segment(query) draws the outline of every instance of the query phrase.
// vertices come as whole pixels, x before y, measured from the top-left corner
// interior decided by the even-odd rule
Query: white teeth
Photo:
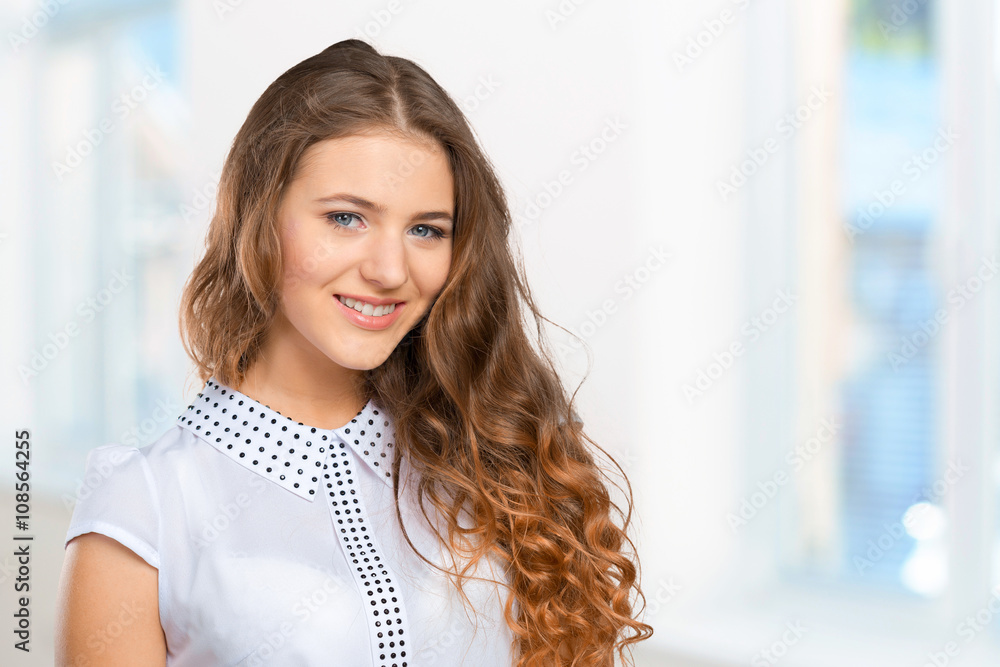
[[[395,304],[375,306],[355,299],[338,296],[338,299],[347,306],[356,310],[364,315],[377,317],[389,314],[393,312],[395,308]]]

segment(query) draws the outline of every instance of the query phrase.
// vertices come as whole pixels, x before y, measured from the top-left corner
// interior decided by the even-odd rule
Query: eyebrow
[[[330,204],[340,202],[346,202],[352,204],[361,208],[373,211],[381,215],[386,213],[388,208],[383,205],[378,204],[359,196],[348,193],[339,193],[316,199],[314,203],[323,204]],[[412,216],[412,220],[417,221],[444,220],[454,224],[453,218],[451,214],[445,211],[425,211]]]

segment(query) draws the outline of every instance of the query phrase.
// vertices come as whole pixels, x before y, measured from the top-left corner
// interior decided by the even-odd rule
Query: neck
[[[360,411],[367,401],[363,391],[363,371],[343,367],[333,362],[310,343],[298,336],[290,336],[278,331],[279,335],[269,335],[257,358],[248,369],[242,381],[234,389],[296,421],[323,429],[339,428],[348,422]],[[283,324],[277,318],[271,333]]]

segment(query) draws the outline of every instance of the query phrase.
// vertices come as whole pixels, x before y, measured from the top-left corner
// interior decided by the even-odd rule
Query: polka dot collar
[[[322,429],[298,422],[219,382],[213,376],[177,420],[178,425],[190,431],[239,464],[303,498],[311,500],[317,496],[324,463],[335,447],[346,445],[381,479],[390,487],[394,432],[390,417],[370,400],[350,422],[337,429]]]

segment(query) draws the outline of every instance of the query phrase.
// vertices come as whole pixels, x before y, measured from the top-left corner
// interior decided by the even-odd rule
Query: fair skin
[[[278,211],[283,267],[281,302],[260,354],[236,389],[297,421],[331,429],[344,425],[362,408],[366,399],[359,391],[363,371],[379,367],[430,308],[449,275],[454,227],[454,185],[449,163],[441,148],[425,139],[377,131],[314,143],[303,155],[296,175],[286,186]],[[85,533],[67,544],[59,591],[55,665],[158,666],[166,664],[166,641],[160,622],[158,604],[158,571],[117,541],[97,533]],[[334,295],[350,295],[394,302],[397,310],[381,321],[367,308],[368,319],[355,319]],[[109,639],[107,628],[127,625],[126,630]]]
[[[402,140],[396,135],[377,133],[331,140],[312,146],[303,157],[300,173],[287,189],[280,208],[284,271],[281,307],[257,361],[249,369],[244,383],[234,388],[296,420],[323,428],[336,428],[350,421],[366,402],[358,390],[363,371],[380,366],[428,310],[444,284],[450,267],[453,231],[453,182],[447,158],[441,149],[424,141]],[[401,311],[387,328],[375,331],[361,328],[343,315],[334,294],[393,300]],[[377,211],[362,203],[361,199],[385,210]],[[319,202],[337,194],[337,200]]]

